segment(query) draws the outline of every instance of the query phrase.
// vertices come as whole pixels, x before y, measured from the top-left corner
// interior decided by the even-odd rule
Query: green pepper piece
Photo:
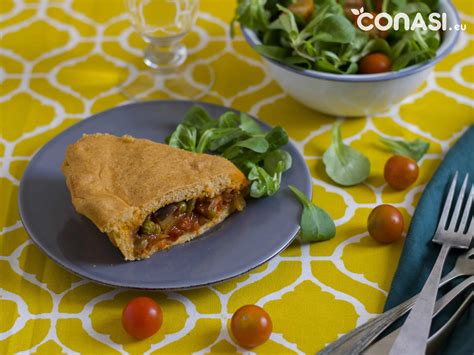
[[[186,202],[183,201],[178,203],[178,207],[179,213],[185,213],[187,209],[187,205]]]
[[[187,202],[187,213],[191,213],[195,208],[196,203],[196,199],[192,199],[188,201]]]
[[[141,228],[141,233],[147,235],[155,234],[156,224],[149,219],[146,219],[142,225]]]

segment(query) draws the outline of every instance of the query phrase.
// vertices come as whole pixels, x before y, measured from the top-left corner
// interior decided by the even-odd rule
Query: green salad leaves
[[[403,21],[398,31],[391,29],[385,32],[374,29],[366,33],[356,26],[356,17],[351,12],[353,2],[342,0],[313,0],[315,5],[308,18],[304,18],[288,9],[296,0],[238,0],[238,5],[231,26],[233,35],[234,22],[238,22],[256,33],[262,43],[255,48],[262,55],[291,66],[339,74],[354,74],[358,72],[359,60],[367,54],[378,52],[386,54],[392,63],[391,70],[396,71],[428,60],[434,57],[441,42],[440,32],[428,29],[424,30],[419,28],[404,30]],[[363,0],[362,4],[366,12],[386,12],[393,16],[399,13],[407,13],[411,24],[419,13],[427,24],[429,15],[438,9],[438,0],[383,0],[381,9],[376,9],[374,0]]]
[[[390,149],[394,153],[400,155],[408,156],[416,161],[418,161],[425,155],[429,148],[430,144],[427,142],[417,139],[410,141],[396,140],[380,137],[380,141]]]
[[[282,174],[292,167],[292,156],[282,147],[288,143],[288,136],[285,130],[279,126],[272,128],[269,132],[264,132],[256,121],[245,113],[237,114],[231,111],[225,113],[216,119],[212,118],[201,106],[194,106],[187,112],[183,121],[167,139],[167,143],[171,146],[189,151],[200,153],[209,153],[222,156],[233,162],[247,177],[250,182],[250,197],[257,198],[274,195],[281,187]],[[334,238],[336,231],[335,224],[329,214],[319,207],[313,204],[303,193],[293,186],[289,187],[303,207],[300,224],[300,235],[302,240],[306,242],[317,242]],[[329,150],[334,150],[336,155],[341,154],[343,161],[336,164],[352,166],[354,157],[360,155],[349,147],[343,145],[340,139],[339,126],[335,125],[333,132],[333,143]]]
[[[234,36],[234,22],[237,20],[243,23],[248,24],[248,27],[257,30],[261,31],[265,31],[269,24],[270,13],[265,8],[267,0],[244,0],[239,2],[236,9],[236,13],[231,25],[231,35]]]
[[[215,120],[201,106],[194,106],[186,113],[184,121],[176,127],[175,131],[167,138],[167,142],[170,146],[198,153],[210,153],[223,156],[233,162],[248,178],[251,183],[250,188],[250,196],[257,198],[274,195],[280,188],[282,173],[291,168],[292,162],[291,155],[281,148],[288,143],[288,135],[282,127],[275,127],[265,134],[258,123],[245,113],[237,114],[230,111],[223,114]]]
[[[334,222],[327,212],[315,205],[300,191],[295,187],[290,185],[289,187],[303,206],[300,224],[300,236],[303,241],[310,242],[316,242],[328,240],[334,237],[336,233],[336,228]]]
[[[343,143],[341,136],[339,124],[334,124],[332,131],[332,141],[330,146],[323,155],[323,162],[325,166],[326,172],[331,179],[337,183],[344,186],[350,186],[358,184],[364,181],[370,175],[370,162],[368,158],[358,151]]]
[[[285,150],[281,148],[288,143],[288,136],[285,130],[278,126],[265,133],[257,122],[245,113],[237,114],[231,111],[225,113],[216,119],[212,118],[201,106],[194,106],[186,113],[184,121],[176,127],[175,131],[167,138],[167,142],[170,146],[194,152],[201,153],[207,152],[225,157],[231,161],[246,174],[250,184],[250,197],[257,198],[274,195],[281,187],[282,174],[292,167],[292,156]],[[291,185],[290,188],[303,207],[300,225],[300,234],[303,241],[310,242],[323,241],[334,237],[336,231],[334,223],[330,216],[323,210],[315,205],[302,193]]]

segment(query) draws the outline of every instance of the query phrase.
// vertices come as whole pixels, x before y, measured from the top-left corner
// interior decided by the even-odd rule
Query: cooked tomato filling
[[[158,210],[147,217],[135,236],[135,250],[140,251],[152,248],[155,243],[164,240],[174,241],[184,234],[190,232],[195,232],[202,226],[212,220],[222,212],[226,210],[230,212],[241,211],[245,206],[245,200],[242,191],[224,191],[226,192],[212,198],[202,198],[170,204]]]

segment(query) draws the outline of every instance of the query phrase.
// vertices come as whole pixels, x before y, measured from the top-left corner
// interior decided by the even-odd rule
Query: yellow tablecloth
[[[284,126],[305,156],[313,177],[315,201],[333,216],[337,225],[337,237],[328,242],[302,246],[297,241],[279,256],[250,274],[222,284],[192,291],[163,293],[133,292],[101,286],[81,279],[65,271],[50,260],[32,244],[21,224],[17,209],[18,184],[28,161],[43,144],[69,126],[95,113],[123,103],[126,99],[117,87],[134,73],[130,66],[141,68],[141,50],[144,44],[129,25],[121,0],[16,0],[0,0],[0,354],[22,351],[50,354],[65,352],[96,353],[226,352],[243,351],[230,338],[227,327],[231,314],[245,303],[262,305],[272,316],[275,331],[267,343],[254,350],[258,353],[312,353],[382,310],[403,244],[380,245],[367,236],[366,220],[371,209],[380,203],[390,203],[400,208],[409,222],[421,192],[443,156],[469,123],[473,123],[474,83],[474,8],[471,0],[455,0],[466,28],[452,54],[436,66],[436,70],[418,92],[382,116],[345,120],[342,124],[342,132],[347,141],[370,157],[374,169],[367,183],[351,188],[340,188],[331,183],[323,171],[321,155],[330,142],[329,131],[334,119],[305,108],[284,94],[265,70],[260,60],[240,35],[232,42],[228,35],[228,24],[235,6],[235,1],[203,0],[196,30],[185,39],[193,58],[208,58],[215,72],[216,80],[213,90],[204,100],[234,107],[251,113],[271,124]],[[404,192],[395,192],[385,186],[382,174],[383,166],[390,154],[377,142],[380,134],[409,139],[419,137],[432,143],[429,152],[421,162],[421,174],[415,186]],[[136,295],[147,295],[156,299],[164,309],[164,325],[158,334],[144,341],[135,341],[126,335],[120,324],[121,309],[126,302]]]

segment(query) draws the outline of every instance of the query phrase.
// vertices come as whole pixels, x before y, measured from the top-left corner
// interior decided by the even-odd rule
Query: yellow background
[[[474,119],[473,105],[474,101],[474,8],[471,0],[454,1],[467,27],[454,51],[439,64],[417,93],[381,116],[342,120],[342,133],[349,143],[369,156],[373,167],[371,177],[362,185],[343,189],[332,184],[324,173],[321,156],[329,142],[333,118],[309,110],[285,95],[265,70],[261,61],[239,35],[234,41],[229,40],[228,27],[235,5],[234,1],[203,0],[197,28],[184,39],[191,51],[191,59],[206,58],[215,70],[216,81],[212,92],[203,100],[230,106],[251,113],[271,124],[284,126],[304,154],[313,176],[314,201],[333,216],[337,225],[337,236],[329,242],[302,246],[296,241],[278,257],[249,274],[223,284],[192,291],[163,293],[133,292],[101,286],[81,279],[63,270],[43,255],[30,241],[20,222],[17,207],[18,184],[28,161],[43,144],[69,126],[97,112],[126,102],[118,87],[123,81],[131,82],[144,69],[141,60],[142,41],[129,25],[121,0],[80,0],[22,1],[0,0],[0,354],[22,351],[47,354],[65,352],[102,353],[227,352],[244,351],[233,343],[226,326],[232,312],[244,304],[255,303],[264,307],[273,316],[274,332],[269,342],[253,350],[258,353],[312,353],[382,310],[402,247],[402,242],[383,246],[369,238],[366,231],[366,219],[371,209],[382,202],[393,204],[402,210],[408,223],[421,193],[445,153]],[[384,184],[382,173],[384,163],[390,155],[377,141],[380,135],[412,139],[419,137],[432,143],[429,152],[421,162],[421,173],[416,185],[404,192],[395,192]],[[120,324],[121,309],[135,295],[147,295],[156,299],[164,309],[164,325],[160,332],[147,340],[135,341],[125,334]],[[156,92],[151,97],[164,97],[166,93]]]

